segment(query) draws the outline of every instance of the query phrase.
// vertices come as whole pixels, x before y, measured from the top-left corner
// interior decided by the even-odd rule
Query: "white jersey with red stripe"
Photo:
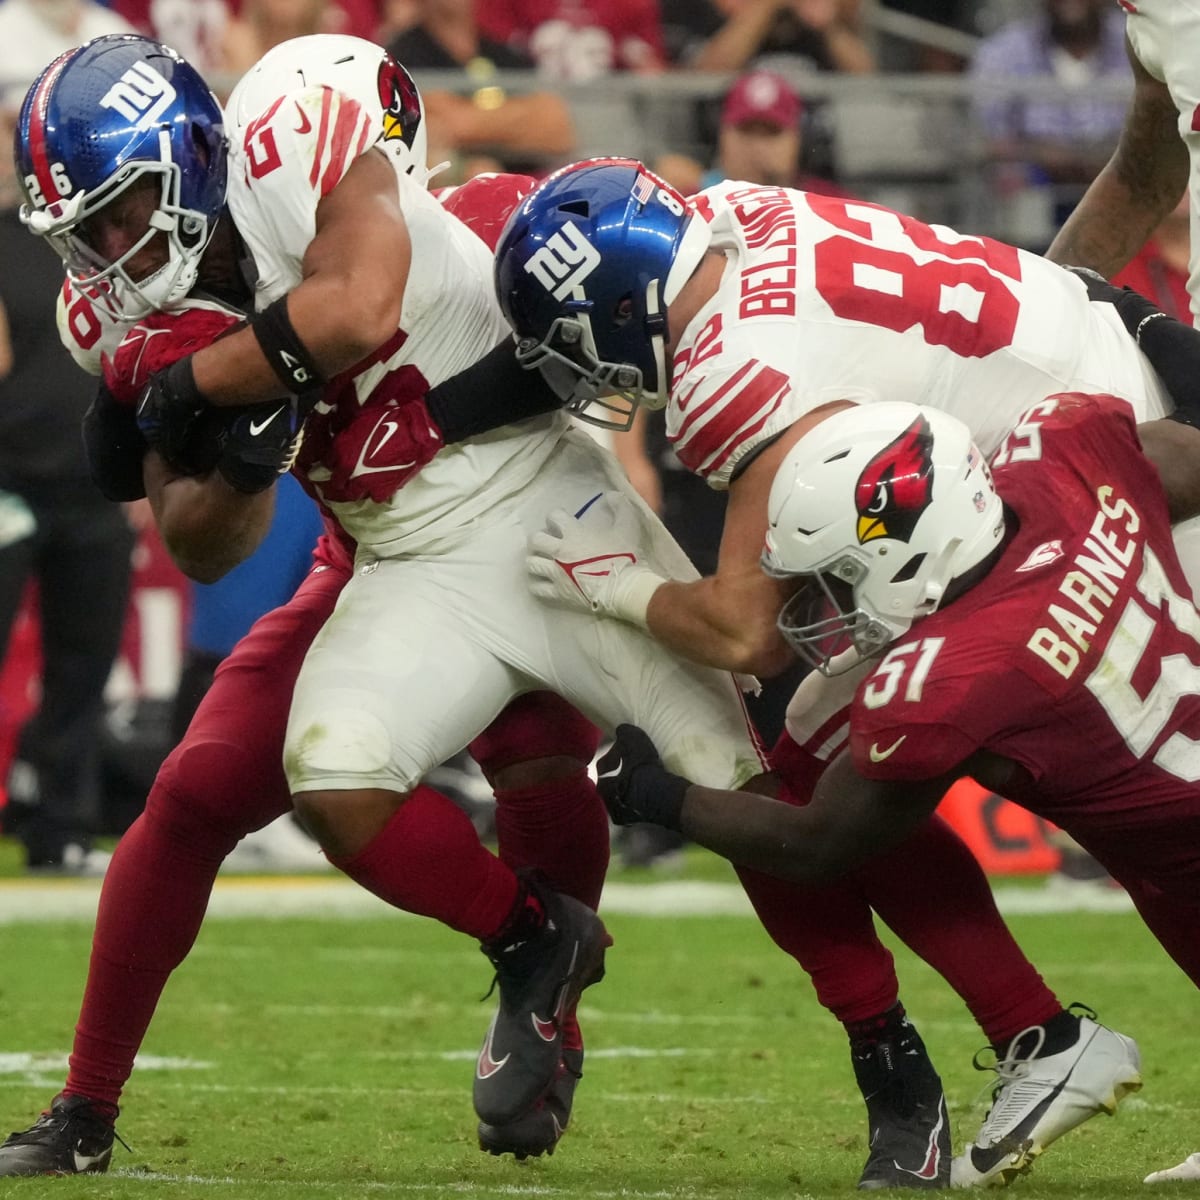
[[[1178,113],[1177,128],[1189,155],[1189,183],[1191,249],[1188,288],[1194,325],[1200,328],[1200,72],[1196,69],[1200,58],[1200,9],[1195,4],[1173,0],[1139,0],[1125,4],[1127,37],[1136,57],[1149,74],[1166,85]]]
[[[564,414],[551,414],[443,450],[419,469],[405,453],[404,433],[412,399],[472,364],[510,333],[493,295],[491,253],[483,241],[446,211],[407,171],[406,160],[392,155],[412,252],[398,333],[369,358],[331,382],[306,426],[298,473],[365,550],[380,554],[421,552],[433,548],[533,479],[569,425]],[[254,69],[235,88],[226,107],[230,144],[229,206],[236,225],[251,252],[258,274],[255,303],[259,311],[300,283],[302,258],[314,235],[317,207],[360,156],[380,145],[381,115],[373,74],[358,87],[348,84],[343,63],[330,64],[331,87],[310,61],[301,82],[285,56],[276,60],[277,69]]]
[[[712,247],[728,256],[719,288],[684,330],[674,354],[667,429],[680,460],[716,488],[725,488],[748,455],[810,411],[833,401],[901,400],[943,408],[968,423],[984,453],[991,453],[1019,414],[1048,393],[1064,390],[1112,393],[1131,404],[1139,418],[1161,415],[1170,408],[1161,384],[1109,305],[1090,303],[1083,282],[1054,264],[1011,246],[920,222],[876,204],[727,180],[693,199],[712,226]]]

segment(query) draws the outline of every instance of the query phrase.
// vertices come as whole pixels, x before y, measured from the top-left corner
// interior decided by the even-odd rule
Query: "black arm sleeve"
[[[1175,411],[1169,415],[1174,419],[1189,425],[1200,427],[1200,331],[1174,318],[1162,313],[1149,301],[1136,292],[1128,291],[1117,305],[1117,309],[1127,327],[1136,338],[1139,347],[1156,371],[1175,404]]]
[[[1116,287],[1095,274],[1076,271],[1084,281],[1093,300],[1112,303],[1126,328],[1159,376],[1175,405],[1175,411],[1169,415],[1182,423],[1200,427],[1200,331],[1164,313],[1151,301],[1132,289]]]
[[[84,415],[82,426],[83,439],[91,476],[101,492],[108,500],[127,502],[144,498],[146,494],[143,476],[143,460],[148,446],[137,425],[136,414],[132,407],[120,405],[102,383],[95,398]]]
[[[562,406],[561,400],[544,381],[539,371],[525,369],[516,360],[514,342],[506,338],[472,366],[451,377],[430,390],[426,398],[427,410],[448,445],[511,423],[558,409]]]

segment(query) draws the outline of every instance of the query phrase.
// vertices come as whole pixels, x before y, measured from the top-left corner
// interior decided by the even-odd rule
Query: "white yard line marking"
[[[409,919],[346,879],[299,877],[219,878],[208,911],[208,918],[312,917],[357,919],[368,917]],[[646,884],[610,883],[604,890],[601,908],[604,913],[665,917],[753,916],[752,909],[739,885],[733,883],[672,881]],[[0,881],[0,925],[52,921],[93,921],[99,894],[99,881],[36,881],[13,879]],[[998,886],[995,891],[998,906],[1003,914],[1037,915],[1079,911],[1133,911],[1125,892],[1064,896],[1044,889]]]

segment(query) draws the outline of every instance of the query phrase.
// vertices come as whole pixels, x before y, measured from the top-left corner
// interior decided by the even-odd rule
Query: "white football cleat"
[[[1100,1112],[1114,1113],[1121,1098],[1142,1086],[1139,1049],[1133,1040],[1081,1015],[1077,1041],[1067,1049],[1041,1058],[1037,1056],[1045,1040],[1045,1028],[1038,1026],[1024,1031],[1011,1041],[1008,1054],[993,1067],[999,1077],[991,1107],[976,1138],[951,1165],[952,1187],[1004,1186],[1029,1169],[1033,1161],[1055,1140]]]
[[[1153,1172],[1144,1178],[1146,1184],[1169,1182],[1195,1182],[1200,1183],[1200,1153],[1193,1153],[1181,1163],[1171,1168]]]

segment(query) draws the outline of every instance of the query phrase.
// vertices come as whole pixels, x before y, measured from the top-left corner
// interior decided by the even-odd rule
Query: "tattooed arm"
[[[1135,77],[1135,91],[1116,150],[1051,244],[1046,257],[1063,264],[1089,267],[1110,278],[1128,262],[1181,197],[1187,185],[1189,165],[1187,150],[1178,132],[1176,108],[1165,84],[1155,78],[1142,66],[1127,41],[1127,49]]]

